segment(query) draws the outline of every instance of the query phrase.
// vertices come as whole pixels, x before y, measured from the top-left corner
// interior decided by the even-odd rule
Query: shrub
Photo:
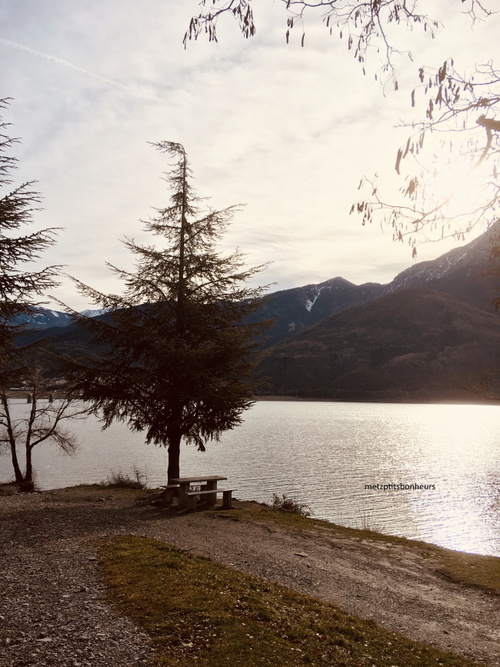
[[[281,510],[290,512],[298,514],[305,517],[310,517],[312,513],[309,506],[305,504],[288,497],[284,493],[280,498],[277,494],[273,494],[273,499],[271,507],[276,510]]]
[[[134,466],[132,472],[132,476],[121,471],[116,472],[112,471],[105,482],[103,484],[111,488],[145,489],[147,485],[147,478],[145,474],[141,472],[138,468]]]

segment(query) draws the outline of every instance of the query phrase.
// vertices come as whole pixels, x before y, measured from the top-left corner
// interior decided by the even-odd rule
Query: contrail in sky
[[[12,47],[16,48],[33,55],[40,57],[71,69],[81,74],[86,75],[103,83],[108,84],[125,91],[134,94],[132,90],[110,79],[106,78],[52,55],[27,47],[23,45],[0,37],[0,42]]]

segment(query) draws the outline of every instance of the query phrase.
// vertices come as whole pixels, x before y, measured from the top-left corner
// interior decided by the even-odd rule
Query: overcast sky
[[[420,64],[439,65],[451,55],[459,69],[494,58],[497,49],[500,20],[497,15],[471,29],[469,19],[460,15],[461,1],[447,0],[445,17],[441,2],[423,0],[431,15],[440,11],[446,25],[433,41],[399,32],[398,45],[414,47],[414,63],[405,58],[397,60],[401,85],[397,93],[376,83],[370,73],[366,77],[344,45],[311,16],[306,26],[306,47],[300,48],[300,33],[285,44],[285,14],[278,0],[255,0],[257,35],[246,42],[229,16],[219,29],[219,44],[208,44],[203,38],[183,49],[182,39],[191,15],[198,12],[195,0],[0,0],[0,97],[14,98],[3,118],[12,123],[11,134],[20,137],[18,181],[36,179],[44,197],[43,210],[36,215],[37,227],[63,227],[57,246],[44,256],[47,262],[64,264],[66,272],[105,292],[118,289],[104,261],[129,269],[131,257],[118,241],[124,236],[145,239],[140,221],[168,203],[169,192],[161,177],[168,164],[148,143],[166,140],[182,143],[187,150],[199,196],[207,196],[215,209],[239,203],[247,205],[236,217],[225,240],[226,248],[240,247],[254,264],[273,262],[259,277],[260,284],[275,282],[273,290],[290,288],[341,276],[353,282],[387,282],[412,263],[408,246],[393,243],[391,232],[375,225],[365,228],[357,217],[349,216],[350,205],[359,198],[359,178],[377,173],[392,179],[396,151],[407,134],[395,125],[413,119],[409,98]],[[90,306],[67,282],[53,294],[77,309]],[[419,260],[436,258],[456,244],[446,243],[419,246]],[[369,66],[378,67],[374,53]]]

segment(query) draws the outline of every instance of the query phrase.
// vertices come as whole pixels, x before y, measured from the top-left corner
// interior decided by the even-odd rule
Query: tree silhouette
[[[10,153],[19,140],[8,135],[9,124],[0,117],[0,357],[0,446],[7,447],[10,453],[17,484],[22,491],[32,491],[33,482],[32,449],[44,442],[55,442],[65,451],[70,451],[74,445],[70,435],[61,430],[61,422],[74,414],[70,408],[72,399],[67,396],[54,403],[48,401],[43,370],[40,364],[40,354],[36,357],[29,349],[17,350],[16,338],[23,328],[11,322],[17,315],[28,312],[32,306],[41,304],[39,300],[48,289],[56,286],[59,267],[51,266],[36,270],[29,270],[26,265],[38,259],[44,251],[54,244],[57,229],[52,228],[26,233],[23,228],[33,223],[33,215],[40,203],[42,197],[34,189],[35,181],[25,182],[19,185],[13,185],[13,173],[17,167],[17,158]],[[27,414],[19,414],[12,402],[14,394],[10,388],[25,386],[32,402]],[[7,108],[10,100],[6,98],[0,100],[0,111]],[[23,473],[19,457],[21,448],[24,452],[25,465]]]
[[[284,21],[284,35],[287,43],[292,39],[293,33],[298,31],[301,46],[306,45],[306,27],[308,23],[314,25],[319,20],[330,34],[344,40],[347,48],[364,69],[369,51],[382,55],[383,63],[381,70],[376,76],[393,75],[392,55],[401,52],[393,45],[392,26],[404,27],[410,30],[417,28],[433,37],[440,24],[428,14],[425,8],[432,4],[423,0],[408,2],[404,0],[278,0],[283,9]],[[204,34],[209,41],[217,42],[219,22],[225,16],[231,16],[236,20],[243,37],[249,39],[257,33],[258,24],[254,10],[255,4],[252,0],[201,0],[202,11],[192,17],[184,36],[184,45]],[[454,11],[467,11],[473,21],[492,14],[480,0],[468,0],[464,8],[464,0],[455,0]]]
[[[400,201],[386,200],[376,179],[364,178],[361,184],[367,194],[366,198],[352,206],[351,212],[360,214],[364,223],[383,220],[390,223],[396,240],[408,242],[415,257],[417,242],[423,238],[434,241],[453,236],[460,240],[477,225],[489,226],[498,219],[500,188],[498,179],[500,152],[500,74],[491,63],[478,66],[470,77],[464,77],[457,71],[451,59],[438,68],[419,68],[419,84],[411,93],[411,106],[415,107],[421,100],[426,116],[410,124],[410,135],[396,155],[395,170],[403,178]]]
[[[47,363],[43,364],[41,352],[28,349],[14,350],[8,355],[17,384],[16,391],[11,391],[4,385],[0,385],[0,448],[5,448],[9,451],[17,486],[23,492],[33,491],[34,485],[33,450],[41,445],[53,444],[66,454],[71,454],[77,449],[77,442],[71,431],[65,427],[67,421],[85,417],[89,410],[70,392],[64,387],[60,387],[56,390],[51,389],[45,373]]]
[[[92,403],[94,413],[101,417],[106,428],[115,420],[126,421],[132,430],[143,431],[147,442],[168,447],[168,481],[180,475],[180,444],[183,439],[203,450],[208,440],[219,439],[222,432],[241,422],[241,413],[252,404],[252,369],[256,362],[256,335],[263,329],[261,324],[251,324],[247,318],[260,307],[262,288],[247,287],[244,283],[263,267],[245,269],[240,252],[225,256],[216,247],[237,207],[205,212],[200,211],[200,202],[191,185],[191,173],[184,147],[178,143],[162,142],[154,147],[176,160],[166,178],[172,190],[169,207],[156,210],[156,217],[144,223],[146,231],[162,239],[158,245],[141,245],[130,239],[125,239],[125,245],[136,258],[135,270],[131,271],[110,267],[124,282],[124,295],[107,295],[77,282],[80,291],[109,313],[103,318],[91,319],[75,314],[77,321],[91,333],[103,352],[96,361],[73,365],[72,373],[83,399]]]
[[[450,235],[461,239],[479,223],[488,225],[498,218],[498,159],[500,143],[500,73],[491,62],[479,65],[471,75],[464,75],[450,59],[438,67],[421,66],[417,70],[418,82],[408,98],[412,108],[419,107],[420,117],[408,124],[410,135],[395,157],[396,172],[403,178],[398,202],[384,194],[384,184],[375,177],[362,178],[364,198],[353,205],[351,212],[360,214],[363,222],[382,221],[392,226],[395,240],[408,242],[414,257],[418,240],[437,240]],[[401,29],[419,28],[433,38],[440,24],[428,14],[433,4],[422,0],[409,3],[398,0],[280,0],[286,21],[286,41],[290,39],[291,31],[298,26],[301,43],[305,44],[306,23],[320,20],[331,34],[343,39],[364,71],[368,57],[378,53],[382,59],[382,69],[375,75],[385,82],[391,77],[395,88],[399,87],[392,61],[396,48],[394,26]],[[184,44],[205,34],[210,41],[218,41],[218,22],[225,15],[231,15],[237,20],[243,36],[249,38],[256,34],[257,23],[253,0],[201,0],[202,11],[192,18],[184,38]],[[487,3],[480,0],[457,0],[449,6],[452,11],[468,13],[472,21],[487,19],[492,13]],[[472,181],[476,181],[477,197],[467,202],[457,196],[470,188]]]
[[[41,195],[33,189],[36,181],[29,181],[13,187],[12,176],[17,167],[17,158],[9,153],[19,139],[10,137],[7,133],[9,125],[0,115],[0,350],[8,349],[13,343],[17,330],[10,322],[18,314],[29,311],[30,306],[36,305],[34,300],[41,296],[50,288],[56,285],[56,278],[59,267],[52,266],[36,271],[26,270],[26,263],[39,259],[43,252],[55,243],[56,228],[50,228],[29,233],[22,232],[23,228],[33,222],[33,215],[40,203]],[[0,112],[9,105],[9,98],[0,99]]]

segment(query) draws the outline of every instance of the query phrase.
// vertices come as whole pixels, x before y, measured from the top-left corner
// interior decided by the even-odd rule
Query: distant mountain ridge
[[[21,314],[12,319],[9,323],[17,326],[21,325],[27,329],[32,330],[44,330],[54,328],[61,328],[74,325],[71,315],[61,311],[43,308],[39,306],[30,307],[30,312]],[[86,310],[81,312],[88,317],[96,317],[105,313],[105,310]]]
[[[71,325],[73,322],[70,316],[63,312],[37,306],[30,308],[30,313],[22,313],[11,320],[10,324],[18,326],[22,325],[29,329],[43,330],[55,327],[65,327]]]
[[[318,284],[306,286],[273,293],[267,299],[263,307],[255,316],[255,320],[264,317],[276,320],[267,334],[265,347],[269,347],[286,338],[305,330],[331,315],[345,311],[355,306],[370,302],[382,295],[384,286],[374,283],[369,283],[359,286],[339,277]]]
[[[470,392],[472,388],[486,396],[500,396],[500,384],[496,375],[491,376],[491,371],[500,369],[500,317],[493,312],[478,309],[448,294],[419,285],[388,294],[367,305],[355,307],[322,321],[315,326],[274,346],[260,364],[260,372],[266,379],[260,392],[274,395],[373,401],[477,400],[479,394]]]
[[[336,277],[323,282],[271,293],[263,309],[258,313],[258,317],[276,317],[280,318],[269,334],[267,347],[291,334],[295,334],[330,316],[411,286],[424,285],[439,291],[443,291],[480,308],[490,309],[495,293],[497,279],[484,273],[488,261],[492,239],[500,233],[500,220],[481,236],[468,244],[452,250],[433,260],[417,263],[401,272],[388,284],[369,282],[357,285],[341,277]],[[26,325],[35,330],[72,325],[71,317],[63,312],[35,307],[32,316],[21,315],[12,322]],[[104,314],[103,310],[87,310],[82,313],[92,317]]]
[[[500,222],[498,222],[485,233],[465,246],[451,250],[434,260],[417,263],[400,273],[389,284],[367,283],[356,285],[339,277],[320,283],[278,292],[271,294],[259,317],[263,313],[266,317],[279,318],[268,334],[266,346],[270,347],[283,339],[301,332],[330,316],[343,312],[359,305],[367,304],[381,297],[413,286],[424,285],[434,290],[445,292],[476,307],[486,310],[492,310],[491,304],[497,289],[499,279],[485,272],[489,264],[492,240],[500,234]]]
[[[491,303],[498,289],[498,278],[489,273],[487,268],[494,268],[491,257],[492,243],[500,238],[500,220],[489,228],[489,230],[473,241],[461,247],[453,249],[434,260],[418,263],[408,268],[396,276],[393,281],[386,286],[384,293],[390,293],[417,285],[425,285],[431,288],[448,293],[479,308],[491,309]]]
[[[263,347],[268,348],[268,354],[259,368],[268,381],[260,386],[263,394],[329,398],[339,400],[470,400],[474,398],[465,387],[484,384],[487,377],[494,377],[487,390],[500,397],[500,384],[490,372],[500,368],[500,316],[495,314],[492,304],[499,280],[488,271],[492,241],[500,235],[500,223],[496,223],[479,238],[434,260],[415,264],[399,274],[389,284],[368,283],[356,285],[340,277],[333,278],[324,282],[276,292],[269,295],[254,319],[269,318],[274,320]],[[46,338],[54,352],[84,355],[91,347],[89,336],[74,324],[64,326],[65,313],[36,309],[29,327],[32,331],[22,336],[21,345]]]

